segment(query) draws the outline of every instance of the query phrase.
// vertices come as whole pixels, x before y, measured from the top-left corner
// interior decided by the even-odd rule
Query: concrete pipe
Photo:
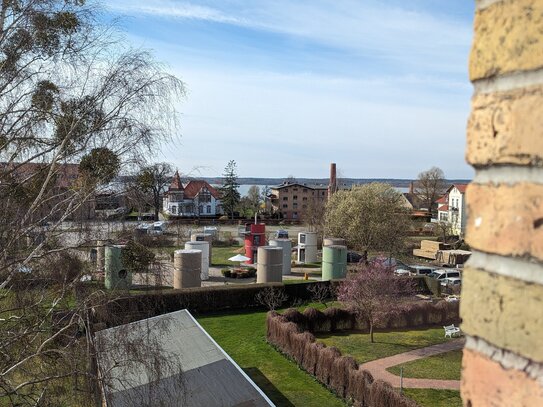
[[[192,241],[190,242],[186,242],[184,248],[187,250],[202,250],[201,267],[201,280],[209,280],[209,250],[210,244],[206,241]]]
[[[258,248],[257,259],[257,283],[282,282],[283,256],[283,250],[281,247],[269,246],[261,246]]]
[[[178,250],[174,252],[174,267],[173,286],[177,289],[183,288],[200,287],[201,285],[201,274],[202,252],[201,250],[196,250],[192,249],[190,250]]]

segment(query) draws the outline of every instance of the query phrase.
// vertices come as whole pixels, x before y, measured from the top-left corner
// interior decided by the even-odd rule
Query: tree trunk
[[[374,343],[374,337],[373,324],[370,320],[369,326],[370,334],[370,342],[373,343]]]

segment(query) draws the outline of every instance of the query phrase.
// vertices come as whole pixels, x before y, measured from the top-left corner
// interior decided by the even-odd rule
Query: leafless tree
[[[136,176],[135,181],[134,188],[140,192],[140,196],[143,200],[146,203],[153,207],[155,215],[155,220],[159,220],[159,214],[162,208],[162,202],[161,198],[163,193],[171,182],[173,174],[173,168],[170,164],[163,162],[142,167]]]
[[[172,107],[184,91],[183,83],[165,72],[146,51],[128,49],[112,28],[99,26],[94,4],[65,0],[20,0],[0,3],[0,212],[0,388],[0,399],[15,405],[82,405],[80,401],[61,399],[76,395],[62,391],[68,379],[88,374],[87,363],[79,356],[87,354],[83,332],[92,332],[88,324],[88,303],[83,299],[74,304],[73,291],[82,275],[89,271],[82,269],[75,272],[57,255],[61,252],[79,252],[78,248],[99,236],[102,231],[91,227],[74,231],[74,222],[91,215],[93,198],[121,171],[125,171],[177,130],[178,116]],[[53,320],[59,308],[72,308],[60,325]],[[82,237],[82,232],[93,233]]]
[[[320,236],[323,237],[324,233],[325,221],[326,205],[325,201],[317,197],[309,199],[306,204],[306,208],[304,208],[302,214],[304,223],[308,230],[308,231],[315,232]]]
[[[416,182],[414,191],[426,209],[434,213],[436,208],[435,201],[444,194],[447,187],[443,171],[437,167],[433,167],[428,170],[420,173]]]
[[[274,310],[278,308],[288,300],[288,296],[282,288],[269,287],[260,291],[255,297],[255,301],[260,304],[264,306],[270,310]]]
[[[331,299],[333,294],[331,286],[322,284],[309,285],[308,290],[312,295],[312,301],[322,304],[326,309],[328,303]]]

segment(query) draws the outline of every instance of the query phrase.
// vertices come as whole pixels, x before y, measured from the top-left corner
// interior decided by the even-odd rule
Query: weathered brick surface
[[[528,183],[521,183],[511,186],[503,184],[498,186],[469,184],[466,195],[468,219],[467,224],[467,241],[472,248],[485,252],[509,256],[524,256],[528,255],[543,261],[543,185]]]
[[[523,372],[513,369],[505,369],[498,363],[486,357],[468,349],[464,349],[462,364],[462,377],[461,394],[465,406],[470,405],[474,407],[484,406],[503,407],[526,407],[543,406],[543,387],[536,381]]]
[[[466,157],[468,162],[473,165],[510,164],[528,164],[543,166],[543,86],[534,86],[529,88],[506,92],[500,92],[489,94],[476,94],[472,101],[472,111],[468,122],[467,137],[467,148]]]
[[[520,280],[475,269],[467,268],[463,274],[463,288],[461,305],[462,330],[472,336],[480,337],[497,346],[525,356],[539,362],[543,362],[543,286],[537,284],[527,283]]]
[[[496,3],[485,9],[476,12],[474,27],[474,39],[470,59],[470,80],[475,80],[511,72],[535,69],[543,66],[543,0],[505,0]]]

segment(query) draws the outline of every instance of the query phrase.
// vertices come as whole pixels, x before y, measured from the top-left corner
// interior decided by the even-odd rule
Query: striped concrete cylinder
[[[281,247],[271,246],[259,246],[257,254],[257,283],[282,282],[283,258],[283,250]]]
[[[213,234],[209,233],[192,233],[191,236],[191,241],[205,241],[209,243],[209,250],[208,265],[211,266],[212,264],[212,250]]]
[[[283,261],[282,274],[287,275],[291,274],[291,266],[292,256],[291,258],[292,243],[290,239],[280,238],[282,239],[278,239],[270,240],[270,246],[281,247],[283,250]]]
[[[175,289],[197,287],[201,287],[201,274],[202,254],[202,250],[189,249],[191,250],[176,250],[174,253],[174,266],[173,285]]]
[[[323,241],[323,248],[324,246],[339,245],[346,246],[346,240],[342,238],[335,238],[329,237],[331,238],[324,238]]]
[[[209,280],[209,250],[210,244],[206,241],[192,241],[190,242],[186,242],[184,248],[187,250],[195,249],[193,250],[202,250],[201,267],[201,280]]]
[[[132,284],[132,273],[127,270],[123,264],[122,259],[122,252],[123,246],[117,245],[115,246],[105,246],[105,253],[104,267],[105,271],[105,288],[112,290],[129,290]]]
[[[342,245],[332,245],[328,246],[324,246],[323,249],[322,274],[322,281],[328,281],[334,279],[341,279],[346,277],[347,267],[347,247]]]

